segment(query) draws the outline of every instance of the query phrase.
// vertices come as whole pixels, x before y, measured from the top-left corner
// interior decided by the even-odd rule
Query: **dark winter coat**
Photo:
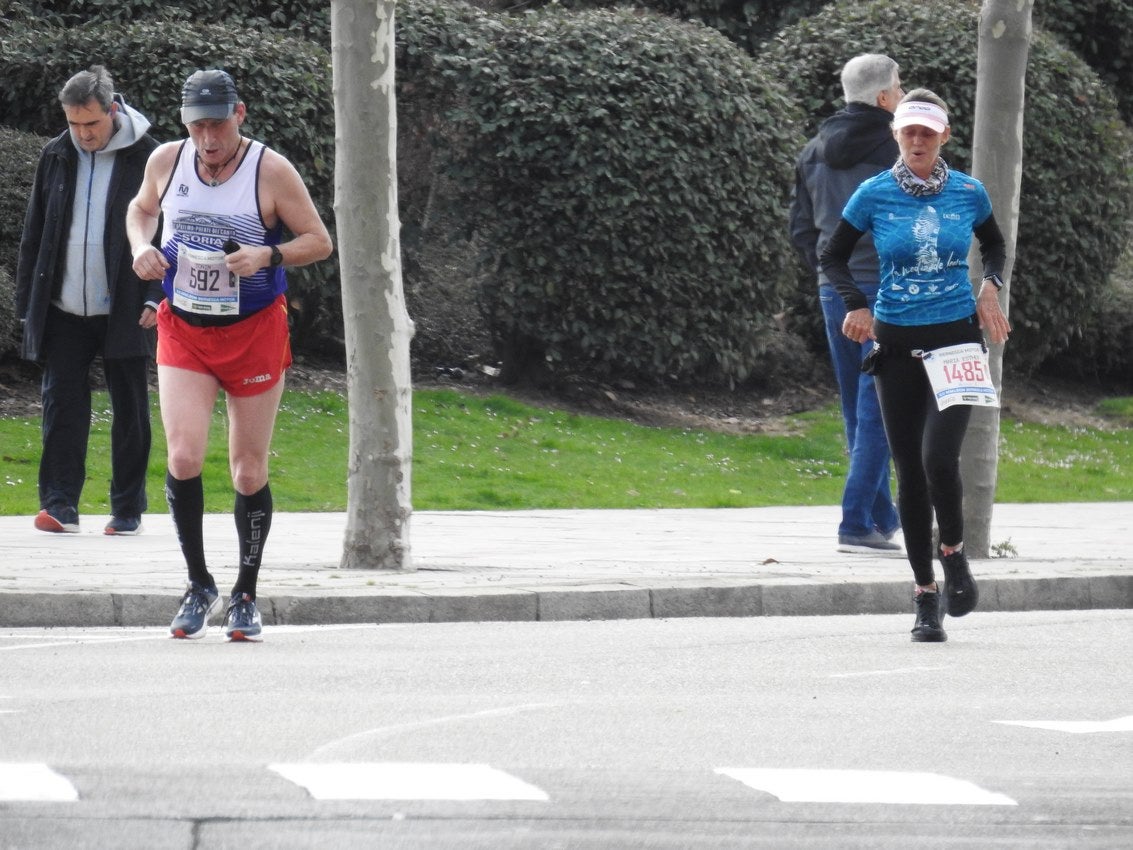
[[[49,306],[60,290],[76,185],[79,156],[68,129],[43,147],[28,207],[19,251],[16,280],[16,314],[23,322],[22,357],[31,361],[41,361],[44,329]],[[159,281],[144,282],[132,270],[132,256],[125,229],[126,210],[141,184],[146,163],[157,142],[146,133],[130,146],[116,152],[105,214],[104,246],[111,299],[104,357],[115,358],[153,355],[154,333],[138,325],[145,302],[158,303],[164,298]]]
[[[891,129],[892,115],[883,108],[862,103],[852,103],[824,121],[815,137],[805,146],[796,163],[796,181],[791,198],[790,225],[792,242],[811,269],[817,273],[819,284],[828,282],[820,271],[818,258],[840,220],[846,203],[861,182],[893,166],[900,153]],[[870,235],[866,234],[858,243],[851,258],[850,267],[856,281],[863,283],[877,283],[879,276],[877,255]]]

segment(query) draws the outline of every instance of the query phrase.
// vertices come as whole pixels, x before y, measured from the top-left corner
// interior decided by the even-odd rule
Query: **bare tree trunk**
[[[984,183],[990,195],[996,218],[1007,241],[1007,260],[1003,276],[1005,285],[999,296],[1004,313],[1008,312],[1011,269],[1014,263],[1023,157],[1023,126],[1026,70],[1032,31],[1031,18],[1033,0],[984,0],[980,13],[973,151],[973,175]],[[963,447],[961,468],[964,490],[965,548],[973,558],[988,558],[991,548],[990,531],[997,479],[999,411],[993,408],[975,408]],[[990,346],[992,378],[1002,398],[1003,345]],[[974,246],[971,256],[973,286],[978,290],[981,278],[978,250]]]
[[[333,0],[331,21],[336,135],[335,203],[345,330],[350,433],[347,520],[341,565],[345,568],[412,570],[409,536],[412,445],[409,343],[414,330],[405,306],[402,282],[397,199],[394,10],[394,0]]]

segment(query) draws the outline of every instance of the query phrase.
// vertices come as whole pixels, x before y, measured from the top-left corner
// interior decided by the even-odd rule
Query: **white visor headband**
[[[927,127],[938,133],[943,133],[949,125],[947,113],[935,104],[921,101],[909,101],[899,105],[895,112],[893,126],[897,129],[912,125],[919,125]]]

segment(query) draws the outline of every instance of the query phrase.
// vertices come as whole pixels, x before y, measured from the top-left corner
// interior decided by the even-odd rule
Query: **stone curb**
[[[908,579],[833,583],[743,582],[697,586],[586,585],[536,588],[473,588],[442,591],[384,590],[376,593],[280,595],[262,594],[258,600],[266,625],[325,625],[359,623],[425,623],[487,621],[542,621],[712,617],[801,616],[910,613],[912,609]],[[36,592],[0,591],[0,627],[155,627],[168,625],[175,607],[175,593]],[[979,612],[1010,612],[1133,608],[1133,574],[1004,578],[981,578]]]

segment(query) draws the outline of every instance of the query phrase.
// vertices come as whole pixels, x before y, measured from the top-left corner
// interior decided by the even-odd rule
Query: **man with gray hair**
[[[163,296],[160,286],[143,282],[135,273],[125,229],[126,209],[141,183],[149,154],[158,144],[148,134],[150,122],[115,93],[112,77],[103,66],[95,65],[70,77],[58,95],[69,128],[45,145],[38,164],[19,249],[16,280],[16,311],[23,324],[22,357],[42,364],[42,452],[39,473],[40,511],[33,524],[43,532],[79,532],[79,500],[86,476],[86,459],[91,417],[90,370],[96,357],[101,357],[112,410],[110,505],[111,517],[104,530],[113,535],[136,535],[147,504],[145,483],[151,443],[147,369],[153,349],[156,309]]]
[[[901,551],[893,539],[901,524],[890,492],[889,453],[872,376],[861,373],[861,362],[871,345],[852,342],[842,334],[845,304],[820,269],[818,258],[841,218],[845,204],[861,182],[893,166],[899,153],[891,128],[892,114],[903,95],[897,63],[885,54],[863,54],[849,60],[840,72],[846,106],[825,120],[798,157],[790,210],[791,239],[810,269],[816,274],[828,343],[838,387],[849,456],[849,468],[842,496],[842,519],[838,528],[838,551],[871,554]],[[857,243],[849,266],[872,307],[879,287],[879,263],[872,240],[868,236]]]

